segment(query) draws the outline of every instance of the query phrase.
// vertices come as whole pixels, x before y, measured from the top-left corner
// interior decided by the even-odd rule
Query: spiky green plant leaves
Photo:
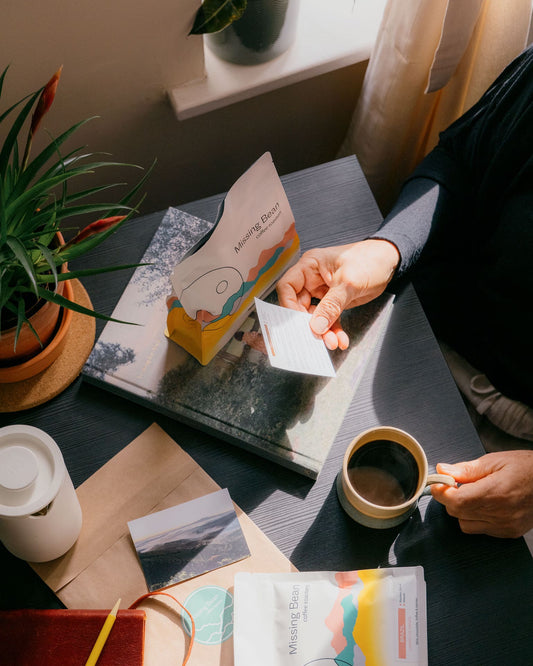
[[[63,264],[92,250],[118,229],[137,209],[140,202],[131,205],[150,174],[151,168],[131,190],[116,203],[98,199],[99,195],[123,183],[104,185],[69,193],[68,185],[75,179],[87,177],[106,166],[135,166],[101,160],[95,153],[81,153],[81,147],[62,155],[63,145],[78,129],[91,119],[82,120],[51,140],[35,157],[30,158],[33,137],[53,102],[61,71],[57,71],[46,85],[39,90],[26,96],[0,114],[0,124],[13,117],[13,122],[0,149],[0,325],[0,332],[6,320],[14,320],[18,332],[24,323],[28,323],[25,313],[29,297],[57,302],[62,306],[106,319],[110,318],[83,308],[53,293],[57,281],[128,268],[132,265],[99,268],[62,274],[58,269]],[[54,240],[64,221],[88,214],[99,217],[63,247],[56,245]],[[7,72],[7,67],[0,76],[0,99]],[[24,144],[21,135],[26,127]],[[22,144],[24,150],[20,159]]]
[[[247,0],[204,0],[197,13],[195,19],[193,26],[189,34],[201,34],[218,32],[226,27],[234,21],[240,18],[246,8]]]

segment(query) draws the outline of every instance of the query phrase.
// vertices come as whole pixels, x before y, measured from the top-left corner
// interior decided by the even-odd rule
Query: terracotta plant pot
[[[60,311],[60,306],[50,302],[46,302],[28,318],[32,325],[39,336],[39,341],[26,323],[23,325],[18,339],[16,349],[14,349],[16,326],[2,332],[0,339],[0,366],[20,363],[36,355],[50,342],[57,328]],[[64,295],[65,282],[59,282],[57,290],[57,294]]]
[[[14,347],[16,326],[2,332],[0,338],[0,383],[8,383],[28,378],[40,372],[50,365],[60,353],[64,339],[72,318],[72,311],[65,309],[54,303],[45,302],[28,318],[38,335],[38,340],[27,324],[22,326],[15,350]],[[73,290],[69,281],[60,281],[57,288],[56,292],[70,300],[73,296]],[[62,235],[58,232],[57,239],[59,244],[64,242]],[[61,273],[68,272],[66,263],[61,269]]]
[[[41,351],[27,360],[22,362],[9,365],[4,365],[0,364],[0,384],[17,382],[34,376],[46,369],[56,360],[63,349],[66,340],[66,336],[72,320],[73,311],[65,308],[60,308],[59,315],[60,320],[50,341]],[[70,281],[66,281],[63,294],[67,299],[72,300],[74,295]]]

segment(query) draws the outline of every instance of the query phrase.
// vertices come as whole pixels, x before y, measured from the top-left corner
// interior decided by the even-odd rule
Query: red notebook
[[[26,609],[22,610],[0,611],[0,663],[10,666],[84,666],[108,614],[110,610],[45,610]],[[143,666],[145,615],[144,610],[118,610],[116,619],[98,660],[98,666]]]

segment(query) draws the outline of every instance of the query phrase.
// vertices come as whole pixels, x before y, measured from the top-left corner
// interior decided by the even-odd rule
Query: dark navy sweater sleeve
[[[388,240],[396,246],[400,254],[400,263],[395,274],[396,279],[401,277],[415,264],[429,239],[432,228],[442,217],[442,211],[449,197],[447,190],[437,182],[429,178],[419,177],[410,180],[403,186],[400,195],[391,211],[378,231],[373,234],[371,238]]]
[[[491,217],[495,207],[501,207],[513,182],[509,167],[512,163],[523,165],[531,158],[531,142],[532,124],[531,103],[533,87],[533,46],[530,46],[504,70],[476,105],[440,135],[439,144],[430,152],[405,183],[395,204],[378,231],[372,237],[386,239],[395,244],[400,252],[401,260],[396,276],[401,276],[416,263],[430,239],[436,234],[441,242],[443,237],[455,238],[465,233],[453,221],[453,213],[460,209],[464,212],[474,210],[472,222],[483,217],[484,208],[489,206]],[[476,232],[479,228],[473,223],[472,232]]]
[[[531,331],[533,327],[533,273],[531,266],[533,255],[533,45],[509,65],[475,105],[440,135],[439,143],[424,159],[404,185],[398,201],[373,237],[387,239],[398,247],[402,258],[396,276],[409,273],[434,332],[486,374],[502,393],[533,406],[533,355],[531,349]]]

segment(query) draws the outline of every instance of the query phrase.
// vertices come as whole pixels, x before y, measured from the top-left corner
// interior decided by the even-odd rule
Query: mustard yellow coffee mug
[[[416,508],[420,498],[431,484],[440,483],[452,486],[456,483],[452,476],[440,474],[428,474],[428,463],[424,450],[417,440],[405,431],[389,426],[383,426],[370,429],[359,434],[349,445],[344,456],[342,468],[337,477],[336,485],[340,502],[345,511],[356,521],[368,527],[382,529],[397,526],[408,518]]]

